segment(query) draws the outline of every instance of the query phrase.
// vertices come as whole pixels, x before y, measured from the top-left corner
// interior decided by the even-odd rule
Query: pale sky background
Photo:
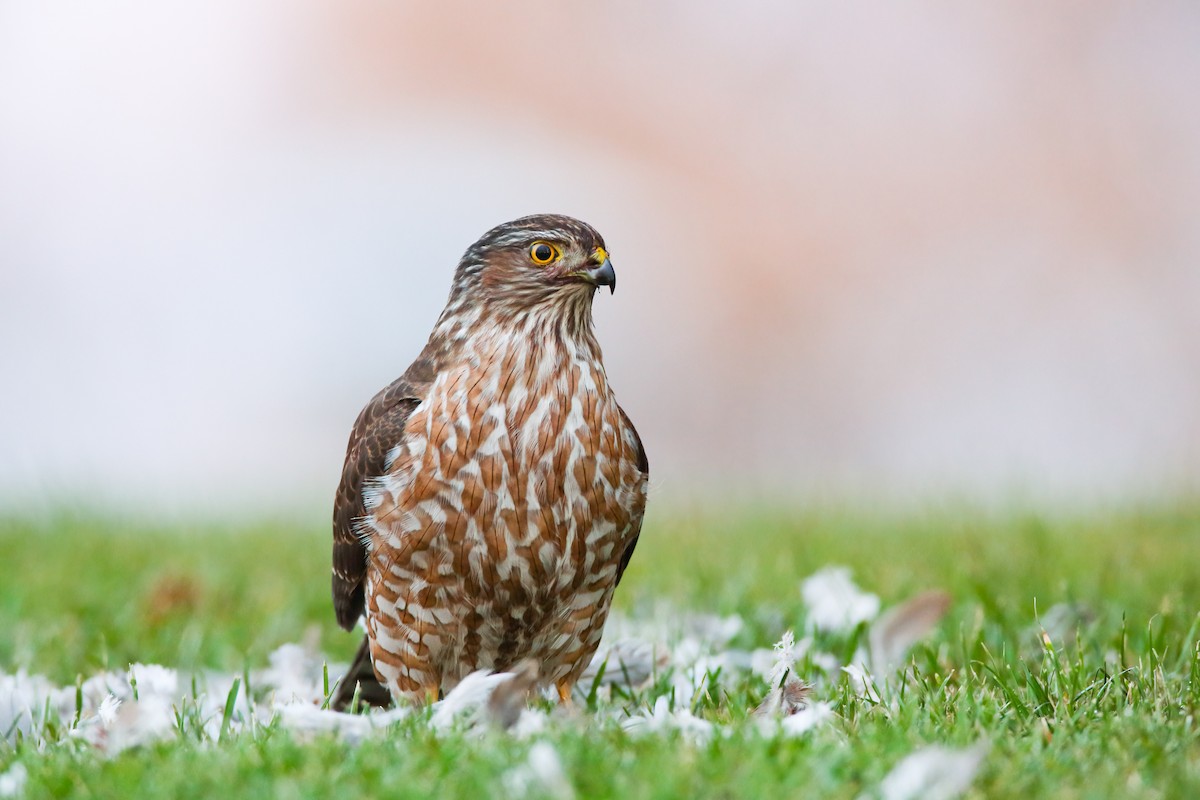
[[[0,3],[0,509],[103,503],[138,512],[326,513],[357,409],[416,356],[444,302],[457,257],[491,225],[531,212],[565,212],[592,222],[609,241],[621,291],[596,298],[596,319],[611,380],[648,446],[656,495],[718,504],[757,495],[793,502],[1030,497],[1052,500],[1155,498],[1200,489],[1200,3],[1186,2],[1028,4],[623,2],[600,4],[208,3]]]

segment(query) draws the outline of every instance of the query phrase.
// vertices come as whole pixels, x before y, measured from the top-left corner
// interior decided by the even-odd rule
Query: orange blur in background
[[[1168,2],[958,6],[933,0],[887,8],[876,4],[632,2],[581,4],[214,3],[187,10],[122,3],[67,9],[29,2],[0,8],[0,505],[102,501],[148,511],[325,509],[330,503],[350,425],[362,404],[414,358],[442,307],[459,254],[491,225],[532,212],[568,212],[595,225],[607,239],[622,291],[596,299],[596,320],[611,380],[650,450],[653,492],[677,499],[761,496],[799,503],[829,499],[1153,498],[1195,491],[1200,481],[1200,5]]]

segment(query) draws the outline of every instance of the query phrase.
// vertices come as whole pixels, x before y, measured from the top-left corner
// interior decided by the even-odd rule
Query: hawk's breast
[[[439,375],[426,398],[408,420],[404,444],[392,454],[388,472],[367,495],[369,533],[373,550],[372,579],[381,580],[385,602],[402,628],[438,626],[437,644],[455,650],[455,656],[485,666],[538,646],[538,637],[563,621],[608,603],[623,552],[638,529],[645,497],[646,477],[638,468],[638,444],[613,397],[597,354],[566,341],[549,348],[522,339],[493,342]]]

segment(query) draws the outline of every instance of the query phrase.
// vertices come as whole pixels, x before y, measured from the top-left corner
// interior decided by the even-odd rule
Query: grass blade
[[[234,679],[226,700],[218,740],[220,742],[226,739],[236,703],[236,701],[241,685],[241,677],[234,678]]]

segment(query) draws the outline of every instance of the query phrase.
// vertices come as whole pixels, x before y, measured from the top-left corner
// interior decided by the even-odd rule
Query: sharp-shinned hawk
[[[390,699],[428,702],[477,669],[505,670],[526,657],[538,661],[541,686],[554,686],[564,701],[595,652],[613,595],[639,538],[646,498],[649,463],[637,432],[613,396],[592,326],[592,299],[599,286],[615,289],[616,278],[603,241],[591,226],[566,216],[533,215],[493,228],[470,247],[459,262],[448,302],[423,350],[404,375],[377,394],[360,413],[351,434],[333,513],[333,600],[339,624],[350,630],[364,614],[368,633],[334,703],[344,707],[358,684],[364,700],[383,705]]]

